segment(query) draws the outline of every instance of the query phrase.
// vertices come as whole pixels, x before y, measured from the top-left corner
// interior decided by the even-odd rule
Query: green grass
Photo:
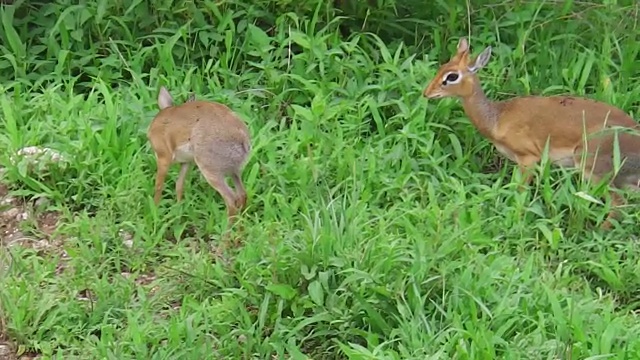
[[[503,161],[471,125],[456,100],[426,101],[420,92],[468,31],[465,1],[452,6],[444,2],[412,19],[398,17],[387,25],[389,5],[406,10],[417,3],[383,2],[364,30],[342,34],[331,9],[305,2],[306,19],[291,12],[295,6],[281,0],[277,8],[206,2],[199,9],[191,2],[164,2],[174,15],[149,7],[147,2],[90,2],[84,7],[67,7],[62,0],[27,13],[24,5],[0,7],[4,31],[0,33],[0,162],[5,168],[1,181],[11,188],[11,195],[26,202],[34,215],[20,226],[28,241],[0,247],[0,337],[19,346],[19,352],[38,352],[45,358],[119,359],[627,359],[640,358],[640,250],[637,206],[629,206],[616,229],[606,233],[596,228],[610,209],[575,196],[580,190],[600,199],[605,191],[587,186],[569,173],[543,165],[528,192],[517,192],[513,164]],[[640,86],[637,4],[630,2],[583,3],[538,1],[493,5],[473,1],[471,46],[474,53],[491,44],[495,52],[481,79],[489,97],[533,93],[574,93],[613,103],[636,117]],[[153,205],[154,156],[146,139],[146,129],[157,111],[156,98],[159,87],[165,84],[179,103],[193,91],[198,98],[223,102],[239,113],[250,127],[254,148],[243,176],[250,200],[241,220],[240,247],[217,254],[226,214],[222,199],[193,167],[185,186],[185,200],[177,205],[173,189],[179,166],[171,169],[160,208]],[[66,162],[34,169],[10,158],[20,148],[33,145],[50,147],[66,155]],[[58,227],[49,235],[33,218],[52,212],[60,215]],[[375,29],[401,27],[397,37],[374,35]],[[44,239],[52,246],[44,249],[31,246]]]

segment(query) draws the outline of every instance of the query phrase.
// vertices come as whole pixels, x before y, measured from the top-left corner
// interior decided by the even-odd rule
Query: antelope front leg
[[[526,157],[521,157],[517,158],[518,167],[521,179],[518,188],[519,191],[523,191],[526,190],[526,186],[530,185],[533,175],[534,170],[535,172],[535,165],[539,159],[533,156],[528,156]]]

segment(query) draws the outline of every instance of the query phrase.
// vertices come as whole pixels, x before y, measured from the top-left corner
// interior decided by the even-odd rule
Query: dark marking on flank
[[[560,104],[564,106],[570,105],[574,100],[574,97],[565,97],[560,100]]]

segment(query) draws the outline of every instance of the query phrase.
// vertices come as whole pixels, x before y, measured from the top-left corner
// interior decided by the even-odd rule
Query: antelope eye
[[[455,82],[457,79],[458,81],[459,75],[456,73],[450,73],[446,76],[445,81],[448,82]]]

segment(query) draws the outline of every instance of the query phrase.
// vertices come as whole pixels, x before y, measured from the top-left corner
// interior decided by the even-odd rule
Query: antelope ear
[[[490,59],[492,50],[491,46],[485,48],[475,59],[472,64],[468,65],[468,70],[473,73],[474,73],[486,66]]]
[[[466,37],[461,37],[459,40],[457,48],[457,54],[461,54],[468,51],[469,49],[469,45],[468,41]]]
[[[161,110],[171,106],[173,105],[173,99],[171,95],[167,89],[163,86],[162,86],[159,92],[157,102],[158,100],[158,105]]]

